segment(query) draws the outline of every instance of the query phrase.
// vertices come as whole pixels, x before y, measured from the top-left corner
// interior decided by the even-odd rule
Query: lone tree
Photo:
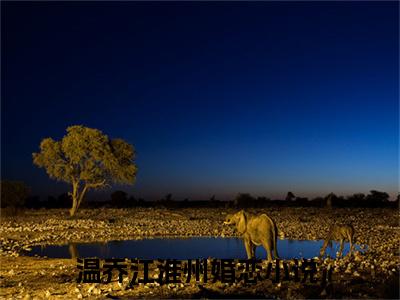
[[[289,191],[287,194],[286,198],[285,199],[287,202],[291,202],[294,198],[295,200],[295,195],[291,192]]]
[[[61,141],[56,141],[51,138],[47,138],[42,140],[39,153],[33,153],[33,163],[41,168],[45,168],[48,175],[54,179],[72,184],[72,207],[69,215],[74,216],[88,190],[104,188],[111,183],[128,184],[130,185],[134,183],[137,171],[137,167],[134,163],[135,153],[133,146],[121,139],[110,139],[99,130],[77,125],[79,126],[71,126],[67,128],[67,133]]]
[[[336,199],[337,198],[335,194],[332,192],[326,196],[326,207],[330,209],[332,208],[334,199]]]

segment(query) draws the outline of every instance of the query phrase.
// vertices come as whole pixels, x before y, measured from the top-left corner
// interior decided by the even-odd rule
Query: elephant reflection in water
[[[276,224],[268,215],[264,214],[258,216],[250,215],[242,210],[237,213],[232,215],[227,215],[224,225],[235,225],[238,231],[242,236],[245,246],[247,255],[249,259],[255,258],[255,251],[257,246],[262,245],[266,250],[268,261],[272,261],[272,251],[274,251],[275,258],[279,258],[277,248],[277,239],[278,233]]]

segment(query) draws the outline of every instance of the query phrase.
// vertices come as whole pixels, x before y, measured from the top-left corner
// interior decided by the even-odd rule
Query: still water
[[[243,242],[238,238],[227,238],[198,237],[194,238],[160,238],[136,240],[118,241],[112,241],[105,243],[81,243],[59,246],[38,246],[32,247],[32,251],[26,253],[26,255],[33,256],[46,256],[50,258],[71,258],[72,256],[85,257],[112,258],[168,259],[185,259],[208,258],[208,257],[230,259],[243,259],[247,258]],[[311,258],[319,255],[319,251],[323,243],[322,240],[315,241],[303,240],[286,240],[278,240],[278,253],[281,259],[304,258]],[[332,248],[327,247],[326,254],[333,258],[336,257],[336,253],[339,249],[339,244],[334,242]],[[256,254],[257,258],[266,259],[266,253],[263,247],[259,246],[256,250]],[[349,244],[345,242],[343,254],[346,255],[349,250]],[[355,245],[355,250],[360,250],[359,246]]]

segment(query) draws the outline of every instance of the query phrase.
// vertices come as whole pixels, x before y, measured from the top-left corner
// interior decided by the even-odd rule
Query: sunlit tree
[[[72,207],[69,215],[74,216],[80,205],[87,191],[91,189],[98,189],[106,187],[113,183],[126,184],[130,185],[134,183],[136,176],[137,168],[134,163],[135,153],[133,146],[121,139],[110,139],[99,130],[78,125],[67,127],[67,133],[60,141],[56,141],[51,138],[46,138],[41,141],[39,153],[33,153],[33,161],[35,165],[45,169],[50,178],[69,183],[72,187],[71,198],[72,196]]]

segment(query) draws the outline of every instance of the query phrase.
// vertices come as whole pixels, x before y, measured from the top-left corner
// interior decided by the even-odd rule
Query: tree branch
[[[85,185],[80,194],[78,200],[78,204],[77,206],[79,207],[86,192],[88,188],[88,187],[89,186]]]
[[[86,183],[81,191],[79,192],[78,188],[76,189],[77,207],[78,209],[80,205],[84,197],[84,196],[88,189],[93,188],[95,188],[107,186],[107,184],[105,184],[106,180],[103,180],[103,181],[95,183]],[[75,184],[77,184],[76,180],[75,182],[74,180]]]
[[[90,188],[95,188],[99,187],[106,186],[105,182],[107,181],[105,180],[102,181],[97,183],[87,183],[85,186],[85,187]]]

